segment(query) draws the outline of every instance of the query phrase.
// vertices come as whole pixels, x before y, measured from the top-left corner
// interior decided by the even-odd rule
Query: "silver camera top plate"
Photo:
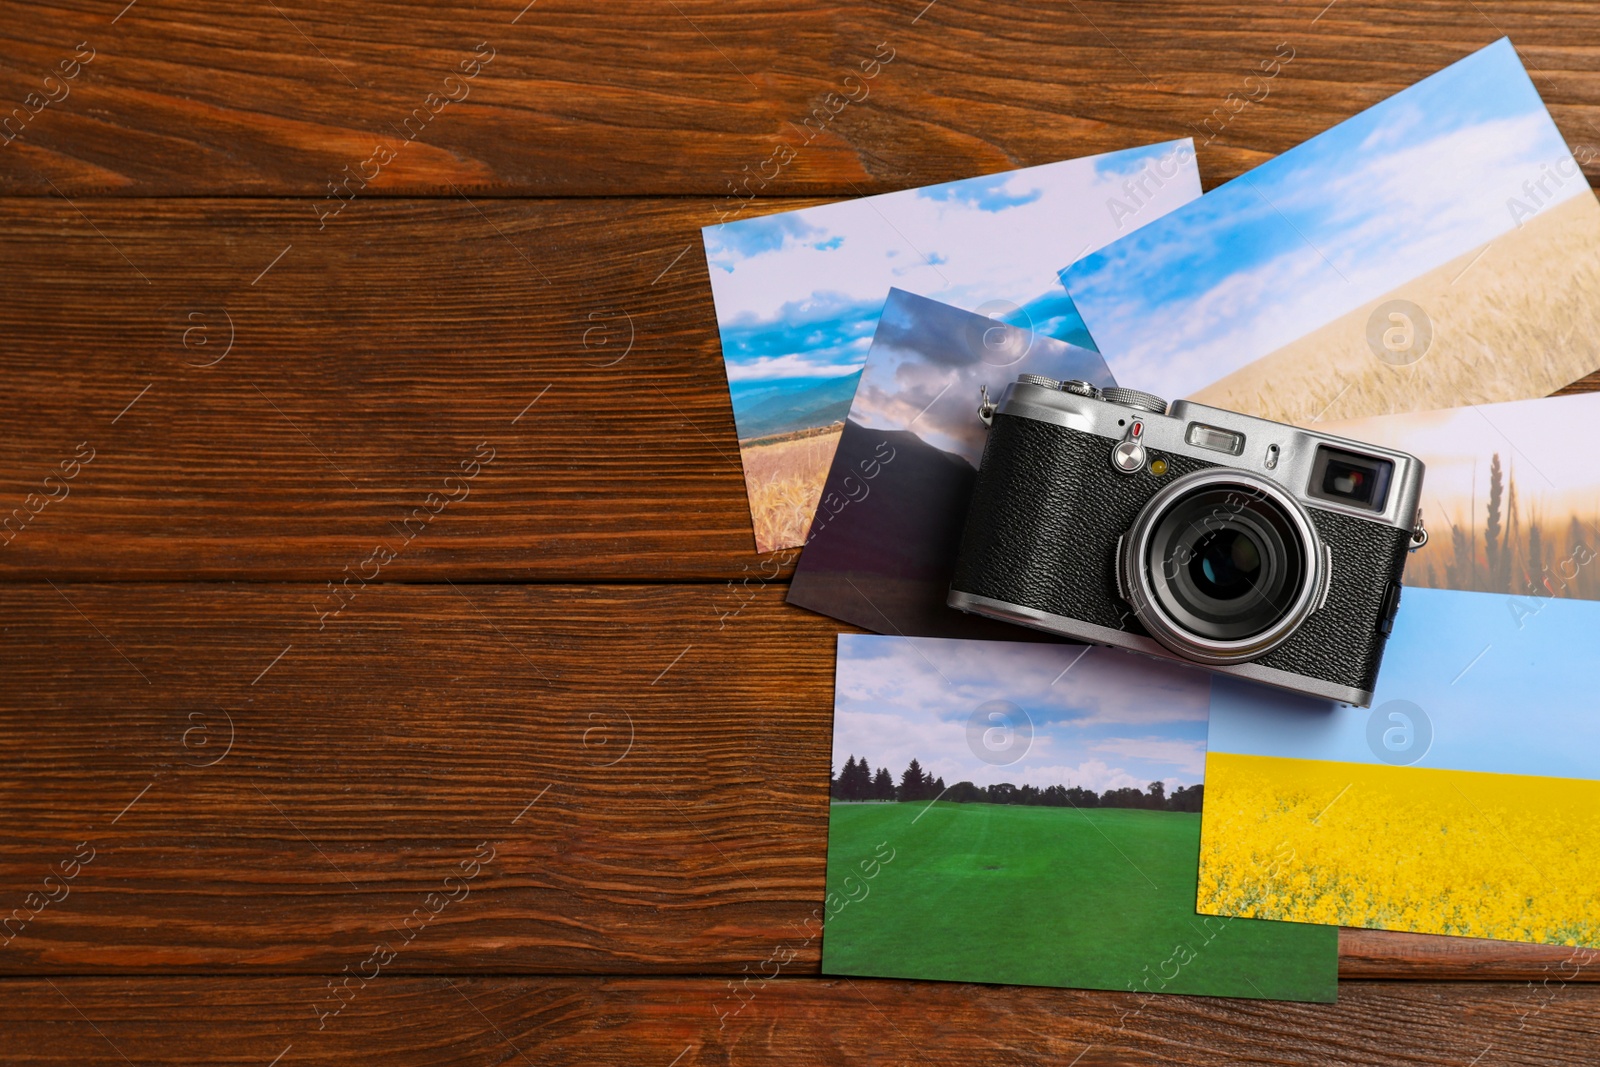
[[[998,413],[1043,421],[1107,438],[1107,457],[1127,436],[1131,423],[1141,422],[1143,447],[1254,473],[1280,485],[1305,507],[1341,513],[1409,531],[1416,527],[1423,471],[1422,462],[1409,454],[1342,437],[1317,432],[1188,401],[1173,402],[1165,415],[1019,380],[1008,385],[996,409]],[[1381,512],[1346,504],[1309,493],[1318,447],[1321,443],[1351,453],[1389,460],[1394,467],[1387,498]],[[1243,446],[1238,455],[1190,444],[1185,435],[1194,423],[1243,436]]]

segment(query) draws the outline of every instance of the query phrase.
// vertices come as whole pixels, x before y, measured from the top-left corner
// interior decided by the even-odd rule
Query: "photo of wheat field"
[[[1600,839],[1600,781],[1212,753],[1207,760],[1207,812],[1202,828],[1198,909],[1201,913],[1568,945],[1600,946],[1600,882],[1594,877],[1593,844]]]
[[[1580,195],[1548,208],[1503,235],[1428,272],[1194,393],[1192,400],[1298,425],[1416,410],[1507,401],[1546,395],[1600,367],[1600,205],[1592,195]],[[1393,365],[1378,358],[1368,340],[1368,323],[1376,308],[1398,298],[1420,307],[1432,331],[1425,355],[1409,365]]]
[[[1600,544],[1600,470],[1591,462],[1589,436],[1600,421],[1600,395],[1577,395],[1320,424],[1331,433],[1415,454],[1426,465],[1421,508],[1430,541],[1410,557],[1405,574],[1406,585],[1530,596],[1600,600],[1600,567],[1595,564]]]
[[[1407,585],[1474,591],[1600,599],[1600,569],[1593,566],[1600,522],[1600,491],[1579,510],[1547,512],[1525,495],[1519,503],[1517,477],[1495,452],[1488,465],[1486,494],[1470,504],[1456,500],[1451,507],[1424,504],[1424,517],[1431,531],[1429,543],[1412,555],[1404,579]]]
[[[739,442],[758,549],[766,552],[778,547],[804,544],[844,426],[842,421],[823,427]]]
[[[1120,384],[1291,424],[1308,425],[1332,420],[1544,397],[1600,367],[1600,206],[1509,40],[1502,38],[1062,270],[1062,277],[1076,309]]]

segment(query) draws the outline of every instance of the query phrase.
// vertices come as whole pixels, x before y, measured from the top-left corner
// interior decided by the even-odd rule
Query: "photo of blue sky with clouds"
[[[1143,789],[1153,781],[1162,780],[1169,791],[1202,781],[1210,675],[1200,670],[1099,647],[841,634],[838,639],[833,755],[836,770],[852,754],[899,772],[915,757],[931,776],[985,786],[997,783],[1078,786],[1099,791],[1127,786]],[[1024,756],[1004,767],[979,759],[968,742],[969,720],[980,707],[993,700],[1011,701],[1026,713],[1033,732]],[[1011,741],[998,741],[997,746],[1011,756]]]
[[[1591,677],[1596,633],[1600,631],[1600,602],[1434,589],[1406,589],[1385,656],[1371,710],[1338,705],[1220,676],[1214,681],[1209,740],[1215,752],[1363,763],[1379,763],[1366,737],[1369,718],[1391,700],[1407,700],[1421,709],[1431,724],[1432,742],[1413,766],[1524,775],[1600,779],[1600,700]]]
[[[985,425],[976,417],[974,399],[984,385],[996,399],[1019,374],[1034,373],[1061,380],[1078,378],[1103,387],[1115,384],[1100,356],[1094,351],[993,321],[897,290],[886,303],[848,416],[863,427],[911,431],[933,447],[962,456],[976,470],[987,437]]]
[[[707,227],[702,233],[737,422],[751,398],[770,399],[774,388],[801,391],[860,371],[882,307],[891,286],[972,310],[992,301],[1024,303],[1054,288],[1040,314],[1055,336],[1083,343],[1082,329],[1056,279],[1063,264],[1200,195],[1199,180],[1187,139]],[[1165,156],[1174,175],[1158,185],[1149,182],[1144,205],[1131,217],[1116,218],[1106,204],[1113,196],[1126,197],[1122,184]],[[752,436],[741,423],[740,438]]]
[[[1502,39],[1063,270],[1062,279],[1119,382],[1172,397],[1185,397],[1400,285],[1515,228],[1521,202],[1529,215],[1589,189],[1508,40]]]

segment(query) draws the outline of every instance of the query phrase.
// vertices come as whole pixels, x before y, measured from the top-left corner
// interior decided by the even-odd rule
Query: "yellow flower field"
[[[1571,945],[1600,946],[1600,783],[1596,781],[1213,753],[1207,757],[1198,910],[1204,913]]]

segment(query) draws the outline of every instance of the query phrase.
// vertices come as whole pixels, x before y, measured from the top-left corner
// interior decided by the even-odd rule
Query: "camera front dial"
[[[1123,539],[1117,565],[1118,585],[1143,627],[1161,644],[1184,658],[1213,666],[1257,659],[1286,640],[1319,604],[1327,578],[1327,557],[1308,515],[1295,499],[1270,480],[1246,471],[1212,468],[1183,475],[1152,497]]]

